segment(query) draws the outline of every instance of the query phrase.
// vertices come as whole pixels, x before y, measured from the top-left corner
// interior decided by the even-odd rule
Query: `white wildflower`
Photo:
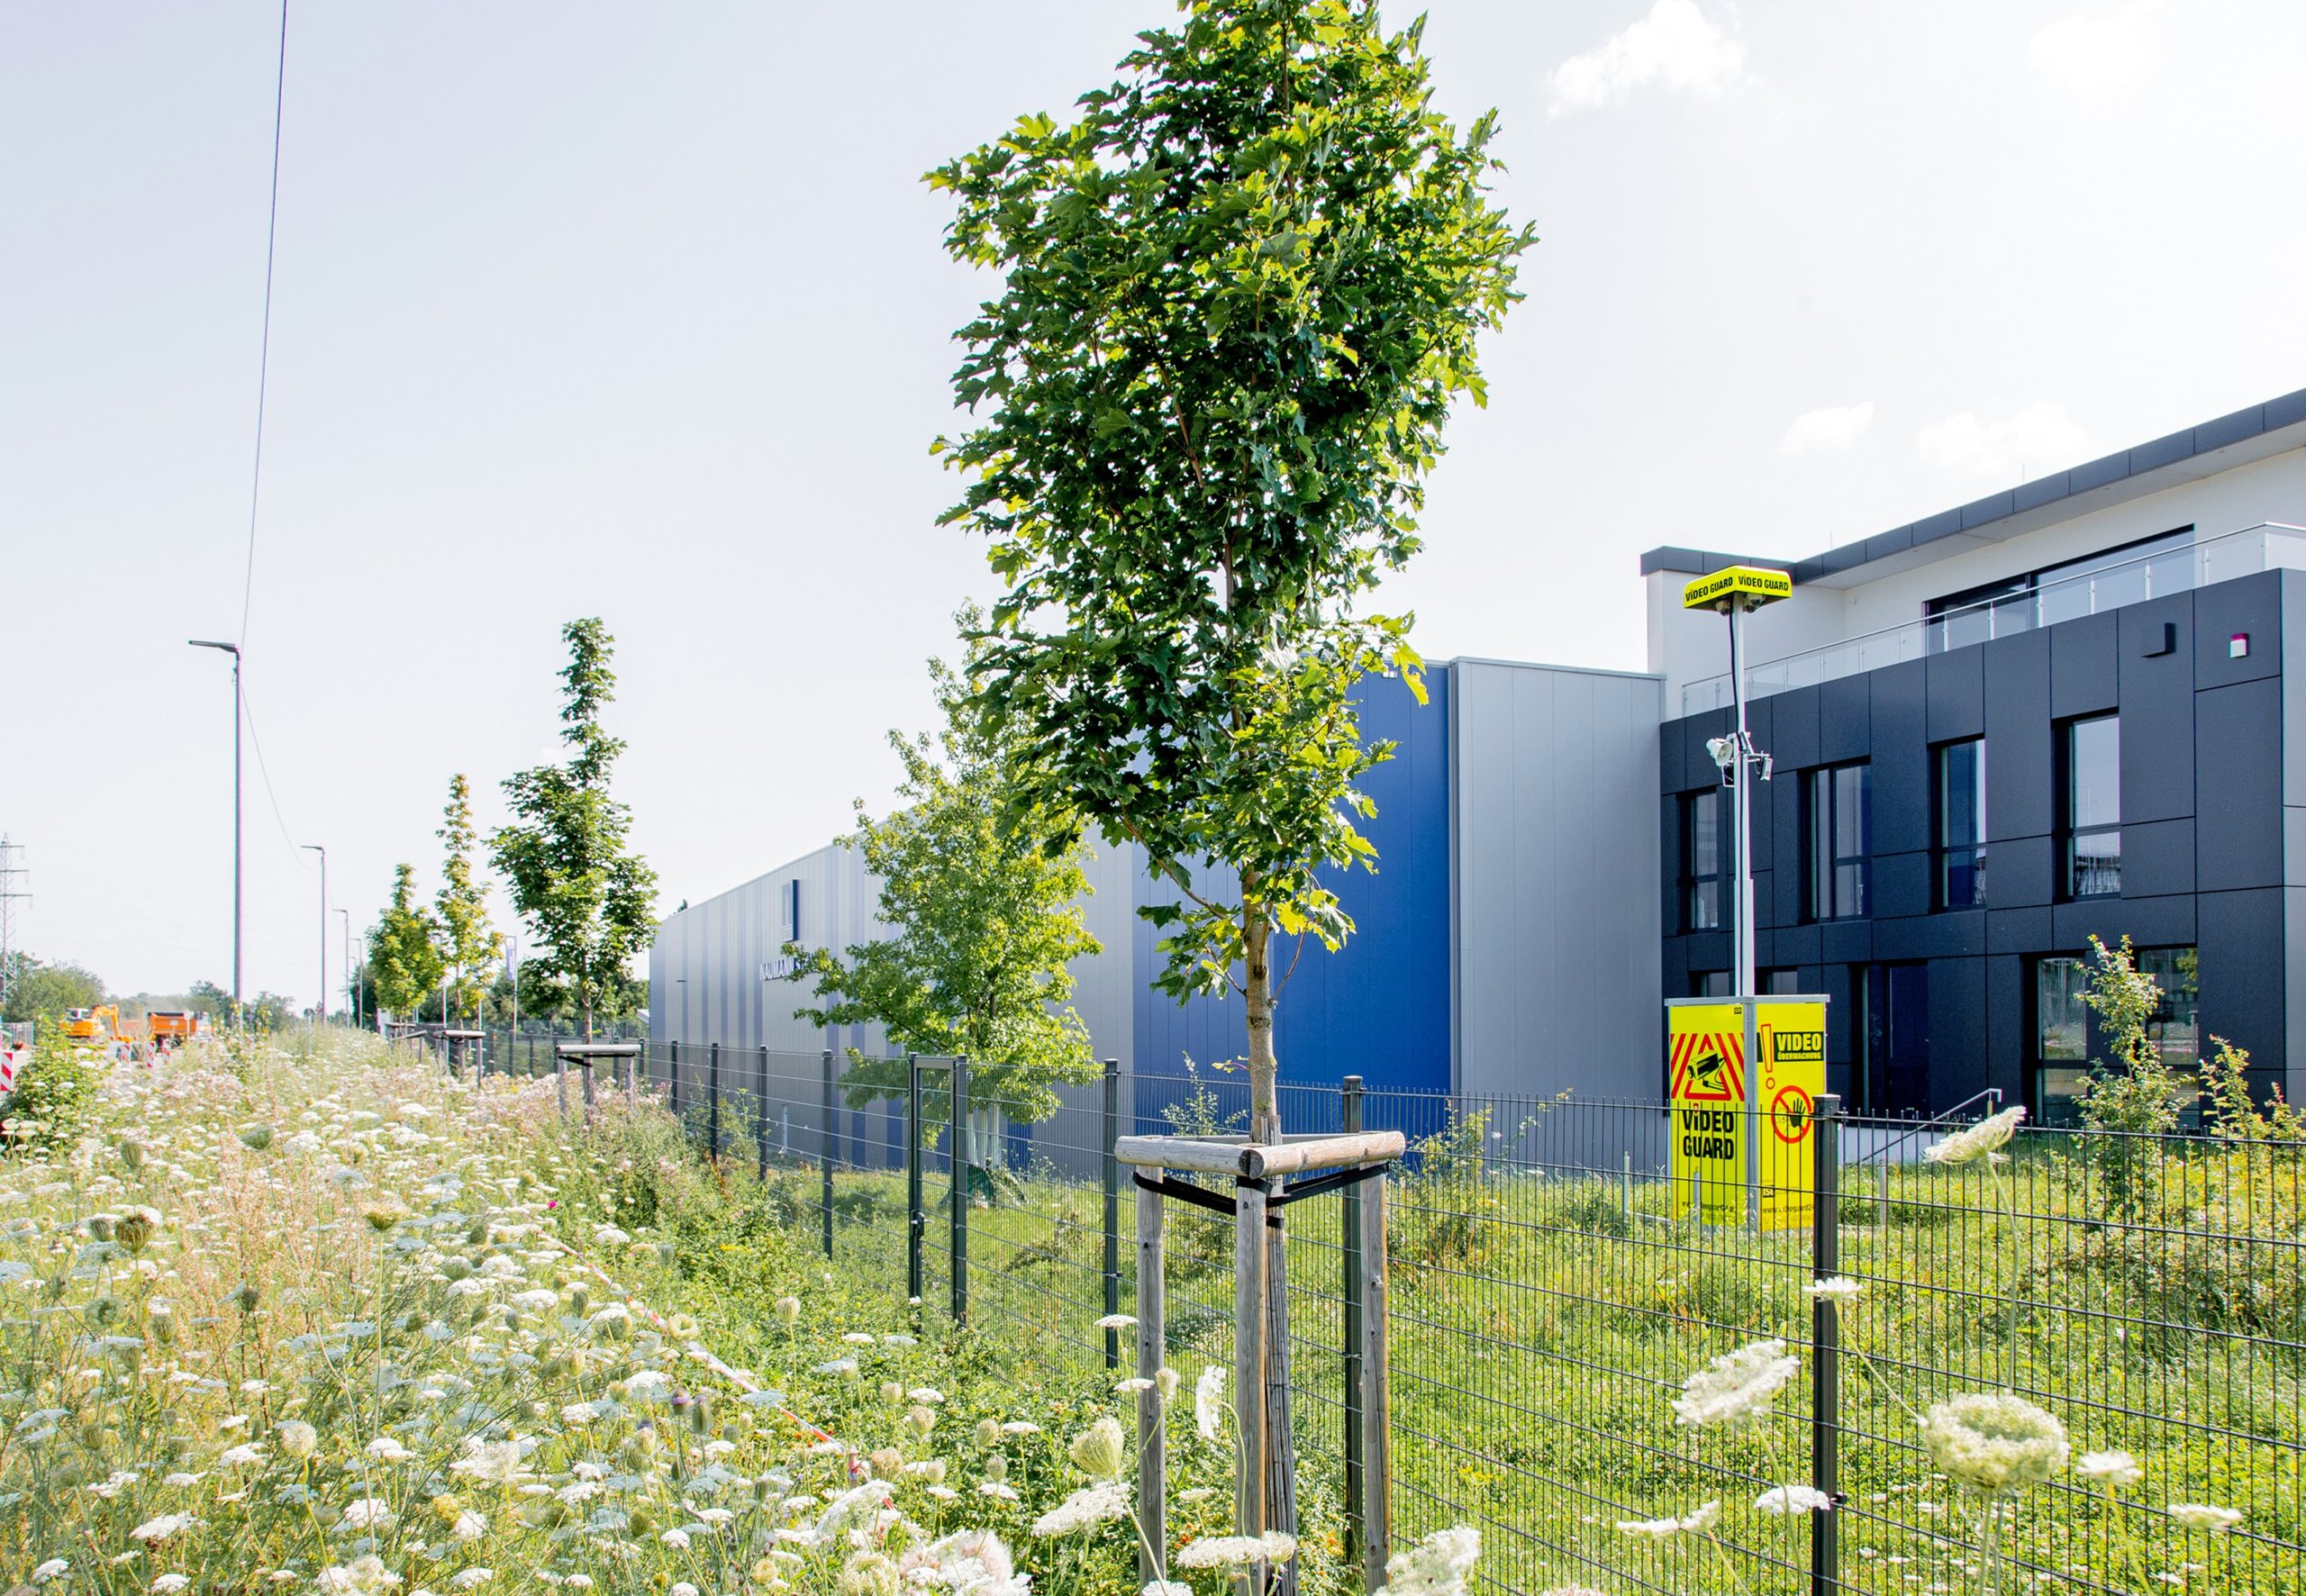
[[[2168,1504],[2166,1510],[2171,1518],[2183,1528],[2206,1531],[2212,1534],[2223,1534],[2238,1526],[2244,1516],[2241,1511],[2216,1505],[2174,1502]]]
[[[337,1527],[345,1529],[365,1529],[386,1528],[395,1522],[395,1515],[385,1501],[374,1498],[360,1498],[346,1505]]]
[[[1118,1480],[1108,1480],[1071,1492],[1059,1505],[1037,1519],[1031,1528],[1036,1536],[1052,1537],[1068,1534],[1094,1524],[1126,1517],[1130,1508],[1129,1486]]]
[[[1672,1403],[1680,1425],[1692,1427],[1736,1422],[1766,1414],[1772,1399],[1799,1368],[1798,1359],[1788,1355],[1784,1340],[1770,1339],[1753,1343],[1716,1358],[1684,1381],[1684,1394]]]
[[[1833,1503],[1830,1497],[1810,1485],[1789,1483],[1763,1492],[1757,1500],[1755,1505],[1757,1510],[1778,1515],[1831,1511]]]
[[[1929,1407],[1921,1430],[1924,1446],[1935,1465],[1949,1476],[1984,1492],[2047,1483],[2066,1467],[2070,1449],[2064,1427],[2051,1413],[2009,1392],[1967,1394]]]
[[[1950,1135],[1925,1150],[1924,1157],[1929,1162],[1956,1166],[1975,1163],[2007,1145],[2027,1111],[2020,1104],[1987,1118],[1977,1124]]]
[[[415,1455],[396,1438],[390,1436],[380,1436],[363,1448],[366,1454],[376,1460],[391,1463],[405,1462]]]
[[[1805,1294],[1813,1300],[1825,1301],[1839,1305],[1846,1305],[1857,1300],[1865,1289],[1864,1282],[1838,1275],[1814,1281],[1805,1287]]]
[[[155,1596],[170,1596],[186,1589],[192,1583],[188,1575],[173,1572],[161,1574],[155,1579],[148,1589]]]
[[[1135,1328],[1139,1322],[1135,1316],[1121,1313],[1112,1313],[1102,1317],[1095,1321],[1097,1328],[1109,1330],[1123,1330]]]
[[[1413,1546],[1392,1555],[1385,1565],[1386,1582],[1379,1596],[1466,1596],[1467,1578],[1481,1552],[1481,1540],[1478,1529],[1461,1526],[1436,1531]]]
[[[163,1544],[183,1535],[199,1521],[190,1513],[176,1513],[159,1516],[138,1526],[130,1532],[132,1538],[150,1546]]]
[[[1620,1533],[1637,1537],[1663,1540],[1678,1533],[1701,1531],[1711,1527],[1719,1517],[1719,1501],[1708,1501],[1684,1517],[1647,1520],[1621,1520],[1615,1525]]]
[[[477,1565],[466,1568],[453,1576],[449,1582],[456,1590],[470,1590],[494,1578],[494,1570],[488,1567]]]
[[[1205,1368],[1196,1381],[1194,1398],[1195,1422],[1199,1435],[1204,1441],[1213,1441],[1217,1437],[1224,1410],[1226,1372],[1222,1365],[1212,1364]]]
[[[34,1584],[41,1584],[68,1574],[71,1565],[67,1558],[58,1557],[49,1559],[41,1563],[32,1571],[32,1579]]]
[[[1269,1531],[1259,1537],[1237,1536],[1207,1537],[1188,1544],[1177,1553],[1173,1562],[1181,1569],[1238,1568],[1258,1561],[1286,1562],[1295,1555],[1296,1537],[1282,1532]]]
[[[2086,1452],[2074,1460],[2074,1472],[2086,1481],[2107,1483],[2110,1487],[2135,1485],[2143,1480],[2144,1471],[2132,1455],[2123,1451]]]

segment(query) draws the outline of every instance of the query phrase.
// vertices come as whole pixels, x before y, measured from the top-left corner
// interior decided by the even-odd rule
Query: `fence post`
[[[1120,1313],[1120,1270],[1119,1231],[1120,1166],[1118,1160],[1120,1062],[1116,1056],[1104,1059],[1102,1132],[1102,1164],[1103,1238],[1103,1310],[1108,1317]],[[1120,1330],[1109,1328],[1105,1333],[1105,1363],[1108,1370],[1117,1368],[1120,1361]]]
[[[668,1076],[669,1105],[672,1112],[677,1120],[680,1111],[680,1043],[676,1039],[669,1046]]]
[[[1364,1428],[1363,1406],[1363,1314],[1359,1182],[1345,1187],[1340,1196],[1341,1207],[1343,1419],[1345,1486],[1344,1558],[1349,1565],[1358,1560],[1363,1541],[1362,1490]],[[1341,1130],[1349,1136],[1364,1129],[1364,1077],[1350,1074],[1342,1079]]]
[[[912,1304],[918,1305],[923,1294],[923,1250],[926,1220],[923,1205],[923,1137],[920,1065],[916,1055],[907,1053],[905,1165],[907,1186],[907,1291]]]
[[[757,1153],[757,1180],[765,1180],[767,1171],[768,1156],[767,1147],[767,1114],[768,1049],[763,1044],[757,1049],[757,1086],[755,1120]]]
[[[568,1101],[567,1086],[567,1066],[557,1045],[553,1050],[553,1061],[558,1111],[563,1120],[567,1120],[568,1113]]]
[[[721,1104],[720,1066],[721,1044],[716,1040],[710,1044],[708,1084],[709,1110],[708,1116],[708,1143],[710,1161],[717,1163],[721,1147]]]
[[[1833,1510],[1810,1513],[1811,1538],[1811,1596],[1832,1596],[1838,1589],[1838,1522],[1841,1502],[1838,1483],[1838,1306],[1820,1298],[1812,1304],[1812,1356],[1811,1475],[1815,1488],[1833,1501]],[[1817,1098],[1813,1111],[1813,1277],[1821,1280],[1838,1274],[1838,1181],[1840,1163],[1840,1103],[1838,1095],[1827,1093]]]
[[[949,1274],[951,1315],[957,1324],[967,1323],[967,1212],[969,1172],[965,1129],[968,1114],[968,1075],[967,1056],[956,1056],[951,1064],[949,1080],[951,1109],[951,1193],[949,1206]]]
[[[837,1133],[833,1051],[829,1047],[822,1052],[822,1125],[820,1143],[822,1217],[822,1250],[829,1260],[834,1254],[834,1190],[833,1160],[834,1138]]]

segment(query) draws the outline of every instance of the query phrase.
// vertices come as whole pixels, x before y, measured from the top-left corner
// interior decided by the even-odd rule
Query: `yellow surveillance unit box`
[[[1748,608],[1789,597],[1794,588],[1789,575],[1782,571],[1749,566],[1734,566],[1695,579],[1685,585],[1684,595],[1684,609],[1715,608],[1731,600],[1744,598]]]

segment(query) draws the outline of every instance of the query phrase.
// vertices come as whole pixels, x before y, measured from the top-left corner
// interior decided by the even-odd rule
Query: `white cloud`
[[[1923,459],[1943,471],[1973,476],[2015,479],[2021,472],[2030,476],[2070,463],[2085,452],[2088,437],[2060,404],[2038,402],[2005,418],[1982,422],[1974,413],[1965,411],[1921,429],[1917,441]]]
[[[1779,453],[1790,457],[1848,449],[1869,427],[1875,413],[1872,401],[1851,405],[1821,407],[1802,413],[1791,423],[1778,445]]]
[[[2140,1],[2102,14],[2073,14],[2046,24],[2032,38],[2029,54],[2035,67],[2068,88],[2086,92],[2101,92],[2122,87],[2136,78],[2146,66],[2149,53],[2147,22],[2152,6]]]
[[[1612,104],[1653,84],[1670,91],[1711,92],[1737,82],[1743,74],[1744,46],[1730,39],[1690,0],[1658,0],[1646,15],[1598,47],[1564,61],[1550,77],[1551,113],[1555,116]]]

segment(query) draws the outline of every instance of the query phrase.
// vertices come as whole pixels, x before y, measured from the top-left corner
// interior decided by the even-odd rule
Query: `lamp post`
[[[320,860],[320,894],[319,980],[316,1001],[319,1020],[324,1023],[326,1017],[326,920],[328,911],[326,886],[326,848],[321,845],[301,845],[302,850],[316,852]]]
[[[1761,1073],[1757,1035],[1755,930],[1751,861],[1752,780],[1771,778],[1772,757],[1757,748],[1748,728],[1743,618],[1753,610],[1791,596],[1793,585],[1788,573],[1762,567],[1732,565],[1685,585],[1684,610],[1713,610],[1727,618],[1734,725],[1730,737],[1710,739],[1707,748],[1731,793],[1736,856],[1733,943],[1736,997],[1742,1011],[1744,1086],[1743,1131],[1748,1228],[1760,1229],[1762,1204],[1759,1084]]]
[[[241,1002],[243,879],[242,875],[241,693],[241,650],[238,645],[223,641],[188,639],[188,646],[228,652],[232,657],[234,739],[233,898],[233,936],[232,989],[235,1027],[244,1027],[244,1015]]]
[[[351,1026],[357,1029],[359,1021],[354,995],[353,976],[353,964],[351,957],[351,937],[349,909],[340,907],[335,911],[342,918],[344,937],[342,966],[347,1015]]]

